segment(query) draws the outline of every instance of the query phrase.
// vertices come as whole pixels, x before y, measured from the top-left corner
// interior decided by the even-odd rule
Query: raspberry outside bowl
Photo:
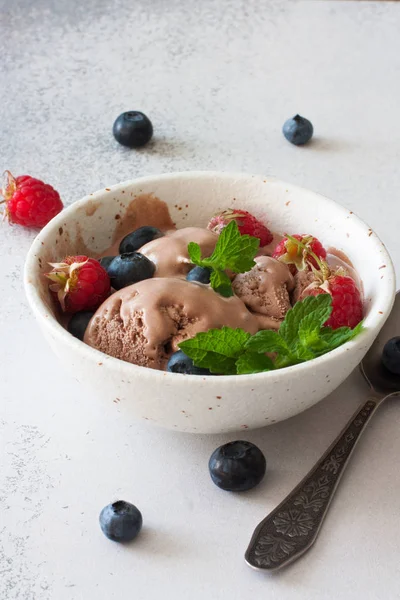
[[[54,352],[81,383],[91,388],[102,408],[105,418],[111,418],[114,411],[122,412],[128,420],[141,420],[174,430],[197,433],[218,433],[262,427],[295,415],[315,404],[339,386],[362,359],[389,315],[394,300],[395,278],[392,262],[383,244],[371,229],[346,208],[318,194],[274,179],[251,175],[213,172],[185,172],[142,178],[118,184],[85,197],[60,213],[37,236],[27,256],[24,279],[27,297],[42,330]],[[353,263],[363,281],[365,300],[365,330],[353,340],[331,352],[311,361],[280,370],[252,375],[204,377],[163,372],[137,366],[106,355],[86,345],[69,334],[58,321],[44,275],[50,262],[56,262],[66,255],[88,254],[94,256],[109,247],[118,232],[133,230],[140,225],[157,225],[150,222],[140,222],[141,210],[150,197],[156,197],[165,202],[177,227],[206,226],[211,215],[228,207],[241,208],[249,211],[278,231],[306,232],[318,237],[324,244],[344,251]]]

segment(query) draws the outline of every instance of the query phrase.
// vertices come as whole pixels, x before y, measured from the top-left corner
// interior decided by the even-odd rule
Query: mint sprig
[[[196,366],[207,368],[213,373],[222,374],[236,374],[236,361],[244,351],[245,345],[252,335],[239,328],[235,329],[223,327],[220,329],[213,329],[206,332],[198,333],[194,338],[186,340],[180,343],[179,346],[193,361]]]
[[[252,335],[242,330],[225,327],[197,334],[194,338],[182,342],[178,345],[193,361],[196,366],[209,368],[212,373],[229,375],[257,373],[290,366],[311,360],[329,352],[358,335],[363,329],[362,321],[353,329],[342,327],[335,330],[323,326],[332,312],[332,300],[330,294],[321,294],[315,297],[308,297],[297,303],[288,312],[278,331],[264,330]]]
[[[272,341],[280,347],[276,361],[276,366],[280,368],[313,359],[317,356],[314,346],[318,346],[323,325],[329,317],[332,311],[332,302],[330,294],[322,294],[315,297],[310,296],[299,302],[287,312],[278,332],[270,331],[261,331],[254,335],[247,346],[248,350],[260,353],[275,351],[273,350],[265,350],[265,337],[270,347]],[[324,347],[328,351],[332,348]]]
[[[275,368],[272,360],[265,354],[256,354],[250,351],[246,351],[242,353],[236,361],[236,374],[250,374],[262,372],[272,370]]]
[[[243,273],[251,270],[255,263],[254,258],[258,251],[260,240],[249,235],[241,235],[239,231],[237,223],[233,220],[224,228],[218,238],[214,251],[210,257],[202,258],[200,246],[194,242],[189,243],[188,247],[188,251],[191,262],[197,266],[211,268],[210,286],[217,292],[226,297],[232,296],[233,292],[230,278],[225,271],[229,270],[235,273]]]

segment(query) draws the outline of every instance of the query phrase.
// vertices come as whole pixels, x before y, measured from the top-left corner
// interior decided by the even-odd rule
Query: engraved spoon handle
[[[286,498],[256,527],[245,555],[245,560],[251,567],[271,571],[276,570],[292,562],[309,549],[316,539],[338,484],[358,440],[381,400],[368,400],[358,410],[321,458],[306,476]]]

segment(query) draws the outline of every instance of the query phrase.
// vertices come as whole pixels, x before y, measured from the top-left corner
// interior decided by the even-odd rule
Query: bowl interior
[[[309,233],[318,237],[326,247],[331,246],[346,253],[359,273],[363,282],[365,299],[366,325],[390,309],[394,288],[394,275],[391,261],[383,244],[370,228],[351,212],[338,204],[313,192],[276,180],[258,176],[203,172],[188,172],[138,179],[101,190],[73,204],[46,226],[36,239],[28,255],[26,273],[30,299],[38,306],[54,315],[54,308],[49,295],[47,283],[43,275],[48,269],[48,263],[58,261],[67,254],[86,254],[95,255],[107,249],[115,239],[141,225],[159,225],[167,219],[168,209],[172,220],[178,228],[189,226],[206,226],[211,215],[229,207],[246,209],[268,224],[271,229],[278,232]],[[154,207],[153,198],[157,198],[161,201]],[[153,209],[151,213],[148,209],[149,201]]]

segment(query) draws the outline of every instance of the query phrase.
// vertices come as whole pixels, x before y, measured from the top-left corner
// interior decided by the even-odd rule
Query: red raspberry
[[[255,217],[248,212],[240,209],[229,209],[214,216],[210,221],[207,228],[212,231],[219,234],[232,220],[235,220],[242,235],[246,234],[259,239],[261,248],[271,243],[273,239],[273,235],[270,230]]]
[[[331,275],[321,287],[311,288],[305,291],[305,295],[309,295],[316,296],[322,293],[330,293],[332,297],[332,312],[329,318],[324,325],[335,329],[345,326],[353,328],[363,319],[363,310],[361,296],[359,289],[353,279],[348,276],[340,275]]]
[[[273,258],[278,259],[287,264],[290,265],[290,270],[294,276],[297,271],[301,271],[306,269],[310,269],[310,265],[318,269],[318,265],[315,259],[309,254],[308,250],[314,253],[319,258],[323,260],[326,258],[326,250],[318,239],[308,234],[299,235],[298,233],[290,236],[302,243],[305,247],[301,247],[286,237],[278,244],[273,254]]]
[[[1,193],[5,199],[6,205],[6,213],[10,223],[14,223],[22,225],[26,227],[42,227],[47,224],[50,220],[62,210],[63,206],[62,202],[58,193],[53,187],[35,178],[25,175],[14,178],[8,170],[4,175],[4,185]]]
[[[54,268],[51,272],[45,275],[53,282],[50,286],[50,289],[57,297],[64,312],[73,313],[84,310],[95,310],[108,297],[111,288],[109,276],[106,271],[97,260],[83,256],[68,256],[60,263],[48,263]]]

